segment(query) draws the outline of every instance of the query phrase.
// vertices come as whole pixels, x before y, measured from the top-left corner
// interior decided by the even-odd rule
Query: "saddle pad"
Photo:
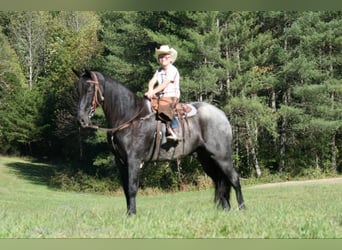
[[[196,115],[197,113],[197,109],[191,104],[178,103],[176,109],[181,112],[179,112],[179,113],[187,117],[191,117]]]
[[[191,111],[189,112],[187,112],[187,117],[191,117],[196,115],[197,113],[197,109],[191,104],[187,104],[187,106],[191,107]]]

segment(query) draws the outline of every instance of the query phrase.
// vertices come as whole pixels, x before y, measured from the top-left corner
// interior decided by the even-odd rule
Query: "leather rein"
[[[100,104],[98,100],[98,96],[99,94],[102,102],[104,101],[104,97],[101,90],[99,82],[97,76],[95,72],[91,71],[91,80],[87,80],[86,82],[93,84],[94,84],[94,89],[95,89],[93,98],[92,103],[92,113],[94,113],[97,107],[97,105],[101,105]],[[126,128],[132,125],[134,120],[142,113],[143,109],[142,107],[132,118],[118,126],[119,127],[111,128],[105,128],[95,125],[87,125],[88,128],[92,128],[94,129],[106,131],[115,133],[116,132]],[[152,114],[150,114],[145,117],[144,117],[140,119],[144,119],[150,116]]]

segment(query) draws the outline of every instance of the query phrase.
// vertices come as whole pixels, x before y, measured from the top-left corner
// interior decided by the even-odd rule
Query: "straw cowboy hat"
[[[171,55],[171,60],[173,64],[176,61],[177,57],[177,51],[175,49],[171,48],[167,45],[161,45],[159,49],[155,49],[155,53],[158,61],[158,56],[161,55],[162,55],[166,54]]]

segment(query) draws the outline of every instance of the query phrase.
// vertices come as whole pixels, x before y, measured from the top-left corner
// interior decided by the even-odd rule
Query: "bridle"
[[[95,112],[97,105],[101,105],[100,104],[98,101],[98,94],[100,95],[101,101],[104,101],[104,98],[102,92],[100,88],[99,83],[97,76],[95,72],[91,72],[91,76],[92,80],[87,80],[86,82],[93,84],[94,84],[94,93],[92,103],[92,112]]]
[[[95,72],[91,71],[91,80],[89,80],[85,81],[91,84],[94,84],[94,95],[92,99],[91,110],[89,117],[91,118],[97,107],[100,104],[98,100],[98,94],[100,97],[102,102],[104,101],[104,97],[102,93],[98,79],[98,78]],[[142,113],[143,109],[143,106],[132,118],[118,126],[119,127],[111,128],[105,128],[95,125],[87,125],[86,127],[95,129],[113,132],[113,133],[126,128],[132,125],[133,121]],[[143,120],[155,114],[151,113],[146,116],[141,118],[141,120]]]

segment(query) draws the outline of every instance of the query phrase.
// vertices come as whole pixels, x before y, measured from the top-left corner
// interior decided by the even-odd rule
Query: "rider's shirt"
[[[174,65],[170,64],[166,71],[162,68],[160,68],[156,71],[155,75],[157,76],[158,85],[162,84],[165,79],[171,80],[170,81],[170,82],[166,88],[162,91],[162,96],[165,97],[175,97],[180,98],[179,78],[179,73],[177,69]]]

